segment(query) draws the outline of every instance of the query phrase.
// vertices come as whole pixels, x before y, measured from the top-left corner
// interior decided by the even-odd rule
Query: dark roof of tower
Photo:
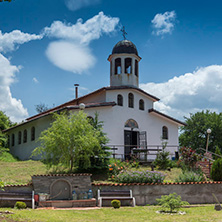
[[[132,54],[136,54],[138,57],[138,52],[136,47],[131,41],[127,40],[121,40],[123,41],[119,41],[114,47],[112,51],[112,54],[118,54],[123,53]]]

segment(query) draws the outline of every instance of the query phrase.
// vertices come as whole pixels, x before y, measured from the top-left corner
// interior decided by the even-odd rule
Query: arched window
[[[132,72],[132,59],[130,58],[126,58],[125,61],[125,73],[131,74]]]
[[[31,130],[31,141],[34,141],[35,139],[35,127],[32,127]]]
[[[12,146],[16,145],[15,144],[15,136],[16,135],[12,134]]]
[[[139,61],[135,60],[135,75],[138,76],[138,62]]]
[[[168,139],[168,128],[165,126],[163,126],[162,129],[162,139]]]
[[[115,74],[121,74],[122,73],[121,66],[121,58],[117,58],[116,60],[115,58]]]
[[[144,101],[145,100],[141,99],[139,101],[139,108],[140,110],[144,110]]]
[[[18,144],[21,144],[22,136],[22,134],[20,130],[18,133]]]
[[[123,96],[119,94],[117,97],[117,105],[122,106],[123,106]]]
[[[128,107],[133,108],[134,108],[134,95],[131,93],[129,93],[128,96]]]
[[[23,143],[26,143],[27,141],[27,130],[25,129],[23,133]]]
[[[8,134],[8,140],[7,143],[9,149],[10,146],[10,136]]]
[[[132,119],[128,119],[125,124],[124,126],[126,127],[133,128],[139,128],[138,125],[138,123],[134,120]]]

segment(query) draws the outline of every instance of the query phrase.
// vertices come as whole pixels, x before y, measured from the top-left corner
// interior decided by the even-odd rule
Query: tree
[[[185,201],[183,201],[181,200],[181,196],[176,194],[177,193],[172,193],[168,195],[162,195],[160,199],[156,199],[156,200],[161,207],[163,212],[167,212],[169,210],[170,214],[171,213],[175,210],[178,211],[176,210],[180,208],[184,205],[189,205],[189,203]]]
[[[216,112],[210,112],[209,110],[205,110],[207,111],[198,112],[194,114],[190,114],[189,118],[185,117],[186,121],[186,126],[182,127],[182,132],[179,138],[179,142],[180,146],[190,147],[193,149],[204,148],[206,147],[207,133],[207,129],[210,128],[212,132],[209,136],[209,143],[208,150],[214,152],[216,146],[220,146],[219,147],[221,151],[222,145],[222,113],[217,114]]]
[[[37,113],[41,113],[46,111],[50,109],[51,108],[47,107],[49,106],[43,103],[39,103],[41,104],[35,105],[35,110],[36,108]]]
[[[7,1],[7,2],[11,2],[13,0],[0,0],[0,2]]]
[[[94,128],[90,123],[88,119],[86,114],[82,111],[72,114],[54,114],[54,121],[48,129],[42,132],[40,138],[41,146],[36,148],[33,152],[33,155],[41,155],[46,164],[50,167],[54,165],[62,164],[68,168],[71,173],[74,167],[78,170],[86,170],[91,168],[93,163],[92,160],[96,157],[100,159],[101,158],[100,154],[104,152],[101,146],[101,141],[105,141],[102,135],[100,130]]]
[[[7,145],[7,139],[6,135],[2,133],[2,131],[12,126],[12,122],[10,120],[8,116],[6,116],[4,112],[0,111],[0,148],[1,146],[6,147]]]

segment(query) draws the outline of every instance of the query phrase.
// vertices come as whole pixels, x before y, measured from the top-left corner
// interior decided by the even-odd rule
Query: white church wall
[[[36,147],[40,145],[38,139],[42,131],[48,128],[52,119],[52,117],[51,116],[47,116],[33,121],[31,121],[25,124],[15,128],[12,131],[11,129],[9,134],[10,138],[10,152],[16,157],[20,157],[18,158],[22,160],[35,159],[39,159],[39,157],[30,157],[32,153],[32,152]],[[34,125],[35,129],[35,140],[33,141],[31,141],[31,129]],[[23,136],[25,128],[27,131],[27,141],[25,144],[23,141]],[[18,134],[20,130],[22,134],[21,143],[22,144],[18,144]],[[15,135],[14,146],[12,146],[12,134],[14,134]]]
[[[144,100],[144,110],[147,110],[153,108],[153,101],[148,99],[146,96],[141,93],[137,92],[139,91],[133,90],[129,91],[128,89],[123,89],[121,90],[107,90],[106,95],[106,101],[109,102],[115,101],[117,104],[117,95],[120,94],[123,96],[123,107],[128,107],[128,94],[131,92],[134,96],[134,108],[135,110],[139,110],[139,100],[142,99]]]

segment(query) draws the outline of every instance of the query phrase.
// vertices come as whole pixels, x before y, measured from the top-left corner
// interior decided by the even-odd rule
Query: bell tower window
[[[139,61],[135,60],[135,75],[138,76],[138,62]]]
[[[121,74],[122,73],[121,66],[121,58],[117,58],[116,60],[115,58],[115,74]]]
[[[132,59],[130,58],[126,58],[125,61],[125,73],[130,74],[132,73]]]
[[[133,108],[134,108],[134,95],[131,93],[129,93],[128,96],[128,107]]]

